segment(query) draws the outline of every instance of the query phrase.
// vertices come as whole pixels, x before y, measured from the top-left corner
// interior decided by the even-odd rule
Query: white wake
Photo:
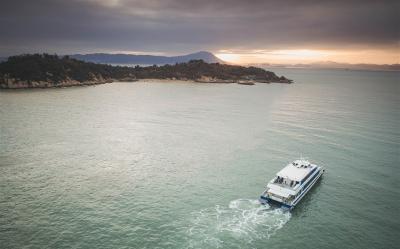
[[[279,208],[272,208],[268,205],[262,206],[257,200],[239,199],[230,202],[228,207],[218,206],[204,209],[197,212],[193,213],[190,227],[187,231],[189,238],[189,244],[188,248],[212,248],[229,247],[230,243],[237,246],[241,243],[249,243],[259,239],[267,239],[283,226],[291,217],[290,213]]]

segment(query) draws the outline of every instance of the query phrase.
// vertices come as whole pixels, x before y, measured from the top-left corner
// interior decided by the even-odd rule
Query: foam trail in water
[[[257,200],[239,199],[230,202],[228,207],[222,207],[218,205],[212,208],[207,208],[194,213],[191,221],[191,225],[187,232],[189,236],[189,244],[188,248],[218,248],[228,246],[225,241],[236,241],[236,246],[239,243],[250,243],[257,239],[267,239],[285,224],[290,218],[290,213],[279,208],[272,208],[268,205],[262,206]]]

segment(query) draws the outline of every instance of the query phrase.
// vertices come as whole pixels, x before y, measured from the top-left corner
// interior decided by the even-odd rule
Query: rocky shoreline
[[[87,81],[81,82],[74,80],[68,80],[56,83],[43,81],[34,81],[30,82],[26,81],[19,81],[15,79],[9,79],[0,82],[0,89],[23,89],[46,88],[59,88],[79,86],[89,86],[120,82],[141,82],[150,83],[154,82],[169,83],[179,82],[190,83],[196,83],[219,84],[231,84],[250,85],[254,85],[257,83],[283,83],[290,84],[293,82],[271,82],[248,80],[228,80],[212,79],[208,80],[204,79],[195,80],[185,79],[159,79],[153,78],[151,79],[118,79],[96,80]]]
[[[82,82],[75,80],[70,79],[58,82],[57,83],[45,81],[33,81],[19,80],[12,78],[9,78],[0,80],[0,89],[20,89],[43,88],[59,88],[79,86],[88,86],[104,84],[118,82],[132,82],[139,81],[136,79],[96,79]]]

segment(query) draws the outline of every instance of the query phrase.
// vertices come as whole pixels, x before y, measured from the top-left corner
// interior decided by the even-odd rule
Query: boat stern
[[[275,200],[267,197],[265,196],[260,196],[259,201],[262,205],[270,204],[278,206],[285,210],[291,210],[295,207],[293,206],[288,204],[282,201]]]
[[[269,201],[269,198],[265,196],[261,195],[259,199],[259,201],[262,205],[266,205]]]

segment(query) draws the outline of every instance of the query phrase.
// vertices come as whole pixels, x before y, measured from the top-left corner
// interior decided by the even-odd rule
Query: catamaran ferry
[[[325,170],[321,167],[311,163],[304,159],[299,159],[289,164],[277,173],[276,177],[269,182],[266,189],[262,194],[259,199],[262,204],[265,204],[269,202],[276,202],[289,209],[293,209],[297,203],[301,200],[323,174]]]

